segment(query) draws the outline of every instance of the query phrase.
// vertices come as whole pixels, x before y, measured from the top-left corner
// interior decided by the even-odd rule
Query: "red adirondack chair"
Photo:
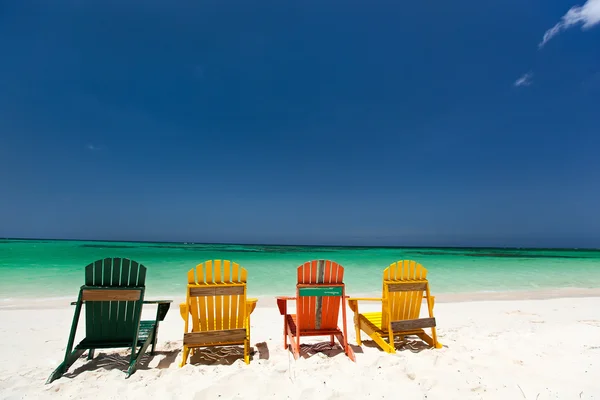
[[[338,339],[346,355],[355,362],[355,354],[347,342],[346,305],[345,286],[343,282],[344,267],[330,260],[314,260],[305,263],[297,268],[298,280],[296,297],[277,297],[277,304],[281,314],[284,318],[284,348],[288,348],[288,337],[295,359],[299,358],[300,348],[300,336],[330,336],[330,343],[334,346],[334,337]],[[288,314],[287,307],[287,301],[296,300],[296,314]],[[338,326],[338,318],[341,307],[343,324],[342,329]]]

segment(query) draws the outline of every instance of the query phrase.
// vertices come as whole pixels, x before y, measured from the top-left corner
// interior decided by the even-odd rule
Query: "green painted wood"
[[[123,329],[128,332],[132,332],[134,323],[134,315],[136,311],[135,302],[126,302],[126,308],[124,320],[123,325]],[[130,259],[129,274],[127,286],[138,286],[138,278],[139,264],[136,262]]]
[[[101,322],[97,330],[100,332],[100,336],[104,338],[110,338],[114,333],[114,327],[112,322],[110,316],[111,301],[100,301],[101,307],[100,316]],[[112,272],[112,258],[105,258],[103,261],[102,275],[101,286],[106,287],[111,286]]]
[[[131,261],[128,259],[122,259],[121,266],[121,271],[120,286],[127,286],[128,284],[129,279],[130,265]]]
[[[139,264],[131,259],[129,278],[129,280],[127,286],[138,286],[138,282],[137,281]]]
[[[94,270],[93,274],[94,276],[92,285],[96,285],[99,286],[101,285],[102,277],[103,264],[103,260],[97,260],[94,264]]]
[[[318,286],[320,287],[307,287],[299,288],[299,296],[301,297],[318,296],[316,297],[327,296],[342,296],[342,287],[330,286],[332,287],[324,287]]]
[[[93,266],[94,264],[93,263],[86,266],[85,271],[85,280],[84,282],[86,286],[90,286],[94,285],[94,270]]]
[[[102,277],[101,286],[111,286],[112,276],[112,261],[114,261],[110,258],[105,258],[103,261],[103,272]]]
[[[111,301],[110,304],[110,334],[118,335],[119,325],[118,312],[122,301]],[[112,287],[117,287],[120,285],[121,265],[121,258],[114,258],[112,261],[112,269],[110,285]]]
[[[85,285],[81,287],[78,299],[75,304],[76,308],[64,360],[48,379],[47,384],[59,378],[66,372],[69,367],[85,350],[89,349],[91,358],[95,348],[108,348],[131,347],[131,356],[127,376],[133,373],[139,361],[151,343],[154,347],[158,326],[158,322],[164,318],[170,306],[171,301],[159,301],[157,316],[154,321],[140,321],[145,289],[146,268],[142,265],[129,259],[108,258],[89,264],[85,269]],[[141,290],[140,300],[134,301],[86,301],[86,336],[73,350],[73,345],[80,312],[84,304],[82,297],[83,290],[103,290],[107,288],[128,290],[133,288]]]
[[[146,269],[144,266],[140,265],[139,268],[137,284],[136,286],[145,286],[146,270]]]

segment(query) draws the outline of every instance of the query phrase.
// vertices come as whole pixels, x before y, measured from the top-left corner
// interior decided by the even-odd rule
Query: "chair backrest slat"
[[[336,329],[338,320],[341,299],[344,292],[343,275],[344,269],[341,265],[329,260],[311,260],[298,267],[297,274],[298,278],[297,301],[297,319],[300,331],[309,330],[329,330]]]
[[[218,330],[240,329],[244,327],[246,296],[246,283],[247,271],[236,263],[226,260],[209,260],[197,265],[195,269],[191,269],[188,273],[187,301],[192,319],[192,332],[202,332]]]
[[[114,258],[106,258],[94,262],[85,267],[85,284],[81,291],[81,300],[85,301],[86,317],[86,339],[96,341],[134,341],[136,338],[145,288],[146,267],[128,259]]]
[[[419,318],[424,292],[427,290],[428,285],[427,276],[427,270],[420,264],[412,260],[403,260],[393,263],[383,271],[383,297],[388,299],[387,304],[389,308],[389,315],[384,306],[382,317],[382,323],[384,327],[391,321],[399,321],[417,319]]]

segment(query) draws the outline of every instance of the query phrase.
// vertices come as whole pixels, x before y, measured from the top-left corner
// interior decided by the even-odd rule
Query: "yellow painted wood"
[[[238,296],[235,295],[224,295],[223,298],[222,319],[223,329],[230,329],[231,323],[231,318],[230,314],[231,310],[230,301],[233,298]],[[223,263],[224,274],[223,275],[223,281],[227,283],[231,283],[230,276],[231,262],[228,260],[224,260]],[[242,291],[243,294],[243,288]]]
[[[423,329],[416,327],[428,327],[435,325],[433,312],[434,298],[430,295],[429,284],[427,277],[427,270],[420,264],[412,260],[400,260],[389,265],[383,272],[382,299],[370,299],[350,298],[348,302],[349,306],[354,313],[354,318],[357,340],[360,345],[360,331],[365,332],[384,350],[388,352],[394,352],[394,336],[416,335],[433,347],[438,348],[443,346],[437,341],[436,326],[431,327],[431,336],[425,333]],[[359,313],[358,301],[379,300],[382,304],[381,312],[373,313]],[[423,299],[427,302],[428,318],[420,316]],[[392,329],[392,321],[395,327],[404,329]],[[387,341],[383,340],[387,336]]]
[[[187,274],[188,280],[188,284],[194,284],[196,283],[196,279],[194,274],[194,270],[192,268]]]
[[[222,302],[223,296],[217,295],[213,298],[215,298],[215,329],[218,330],[224,329],[222,327],[222,317],[223,311]],[[218,283],[222,283],[221,276],[221,271],[222,265],[221,260],[214,260],[214,282],[218,284]]]
[[[180,306],[180,312],[185,321],[184,332],[186,338],[183,349],[181,366],[185,365],[191,351],[196,351],[199,347],[244,344],[244,361],[249,364],[250,348],[250,315],[255,308],[257,299],[246,299],[246,285],[247,271],[238,265],[227,260],[210,260],[200,264],[195,268],[198,276],[194,277],[194,270],[188,271],[188,282],[186,302]],[[245,332],[243,340],[239,340],[240,332]],[[192,327],[187,323],[191,317]],[[195,319],[198,323],[194,324]]]
[[[241,326],[238,323],[238,305],[240,301],[238,296],[232,296],[230,300],[230,320],[229,324],[230,328],[237,328]],[[232,268],[231,277],[231,281],[235,283],[239,283],[239,270],[240,268],[238,263],[232,262],[231,264]]]

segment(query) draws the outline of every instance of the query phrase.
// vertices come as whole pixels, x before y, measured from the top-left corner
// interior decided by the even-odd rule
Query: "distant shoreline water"
[[[228,259],[236,262],[248,269],[249,291],[251,295],[266,296],[292,293],[295,285],[295,268],[303,262],[314,259],[332,259],[345,267],[345,282],[350,293],[372,293],[380,291],[382,270],[392,262],[403,259],[413,259],[428,268],[432,289],[436,293],[461,293],[527,291],[560,288],[600,288],[600,250],[582,249],[465,248],[335,246],[206,244],[167,242],[135,242],[26,239],[0,239],[0,299],[72,296],[83,281],[83,267],[94,260],[109,257],[131,258],[148,266],[147,288],[148,295],[159,294],[181,297],[185,292],[186,272],[197,264],[209,259]]]

